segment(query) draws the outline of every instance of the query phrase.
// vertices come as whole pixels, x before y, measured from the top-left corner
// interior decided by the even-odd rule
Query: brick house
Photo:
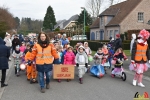
[[[118,33],[123,34],[129,30],[137,30],[146,29],[150,29],[150,25],[148,25],[148,21],[150,20],[150,10],[149,12],[150,6],[150,0],[129,0],[122,2],[118,4],[114,5],[111,6],[100,14],[98,20],[97,20],[99,24],[99,30],[97,30],[97,33],[94,32],[95,28],[94,27],[94,23],[92,24],[90,28],[91,28],[90,33],[92,38],[92,34],[95,34],[100,37],[99,38],[99,40],[108,40],[110,36],[114,37],[115,39],[115,35]],[[98,38],[95,38],[95,40],[98,39]]]

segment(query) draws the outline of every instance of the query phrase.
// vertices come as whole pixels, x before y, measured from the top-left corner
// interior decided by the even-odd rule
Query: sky
[[[9,10],[16,18],[16,16],[20,18],[21,19],[23,17],[29,17],[33,19],[38,19],[43,20],[46,13],[47,8],[49,5],[52,6],[52,7],[54,11],[57,22],[59,20],[68,19],[72,16],[76,14],[80,14],[81,10],[81,7],[85,7],[86,5],[86,1],[88,0],[0,0],[0,6],[3,6],[9,8]],[[104,0],[105,2],[108,0]]]

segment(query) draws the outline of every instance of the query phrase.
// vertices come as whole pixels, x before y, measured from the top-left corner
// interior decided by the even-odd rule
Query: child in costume
[[[31,65],[27,65],[27,80],[31,82],[32,83],[33,82],[37,82],[36,77],[37,79],[37,74],[35,62],[34,60]],[[34,45],[31,45],[29,51],[26,53],[25,58],[26,63],[27,62],[31,56],[32,52],[31,54],[33,46]]]
[[[87,72],[88,64],[88,58],[86,52],[85,54],[85,50],[83,46],[80,46],[78,49],[78,53],[76,54],[75,61],[77,68],[78,66],[78,71],[79,81],[81,85],[83,83],[83,79],[82,79],[84,74]]]
[[[102,61],[102,65],[104,66],[105,70],[105,74],[108,74],[106,72],[106,68],[109,67],[110,67],[110,65],[108,61],[108,52],[107,45],[104,44],[102,50],[102,51],[104,55]]]
[[[21,59],[23,55],[21,51],[20,50],[19,44],[18,46],[16,46],[15,52],[14,50],[12,56],[14,59],[15,73],[18,77],[20,75],[19,71],[20,73],[20,69]],[[17,65],[18,65],[18,66],[17,67]]]
[[[23,54],[26,48],[25,43],[23,41],[22,44],[20,47],[20,50]]]
[[[135,73],[136,72],[133,80],[133,84],[135,87],[138,80],[138,86],[143,87],[145,87],[145,84],[144,86],[142,82],[143,74],[144,72],[148,70],[147,62],[148,60],[150,64],[150,58],[149,49],[147,41],[150,35],[150,33],[144,29],[142,30],[141,30],[138,36],[137,41],[138,42],[134,42],[132,49],[131,61],[134,68]]]
[[[97,52],[94,56],[94,61],[95,65],[91,67],[90,72],[95,76],[99,77],[99,78],[103,77],[105,73],[104,68],[102,65],[102,63],[103,53],[101,48],[100,47],[97,51]]]
[[[75,63],[75,56],[73,52],[73,46],[72,48],[71,46],[67,48],[67,52],[66,53],[64,56],[64,65],[74,65]],[[71,80],[67,79],[67,83],[68,82]]]
[[[108,54],[108,59],[110,66],[109,68],[111,68],[111,66],[112,68],[111,63],[114,53],[113,47],[109,44],[108,45],[108,52],[109,56]]]
[[[112,71],[111,76],[114,78],[115,73],[120,72],[121,72],[121,68],[123,65],[123,60],[128,60],[125,54],[126,53],[124,53],[122,48],[121,48],[117,49],[117,50],[114,55],[113,58],[113,60],[116,60],[116,62],[114,66],[114,70]]]

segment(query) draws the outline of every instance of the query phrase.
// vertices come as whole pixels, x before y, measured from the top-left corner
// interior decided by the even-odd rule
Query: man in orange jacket
[[[27,80],[31,82],[29,83],[36,82],[38,82],[36,80],[37,76],[37,72],[35,67],[35,63],[34,62],[36,61],[33,61],[31,65],[32,66],[27,65]],[[31,56],[32,52],[33,45],[31,45],[29,50],[26,54],[25,57],[25,61],[28,61]]]
[[[41,92],[44,93],[45,93],[45,88],[44,90],[45,85],[44,78],[44,73],[46,76],[46,89],[49,89],[50,87],[50,83],[49,85],[50,81],[51,74],[53,67],[53,61],[55,60],[56,65],[58,61],[59,63],[59,57],[56,50],[53,45],[48,42],[50,41],[48,35],[42,32],[41,32],[38,37],[38,43],[34,45],[33,49],[32,50],[32,54],[30,58],[29,59],[28,64],[30,65],[32,60],[36,59],[36,68],[38,72],[39,79],[39,83],[41,88]]]

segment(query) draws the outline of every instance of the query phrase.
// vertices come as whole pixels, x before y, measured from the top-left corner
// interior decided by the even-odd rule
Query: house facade
[[[146,29],[150,29],[150,25],[147,24],[150,19],[150,10],[149,12],[150,6],[150,0],[128,0],[121,3],[111,6],[103,12],[100,14],[99,19],[99,29],[100,35],[99,39],[100,41],[102,37],[104,40],[108,40],[110,36],[111,37],[115,38],[115,35],[119,33],[122,34],[123,34],[129,30],[137,30]],[[94,31],[91,27],[91,32]],[[92,37],[92,33],[90,33],[91,35]]]

